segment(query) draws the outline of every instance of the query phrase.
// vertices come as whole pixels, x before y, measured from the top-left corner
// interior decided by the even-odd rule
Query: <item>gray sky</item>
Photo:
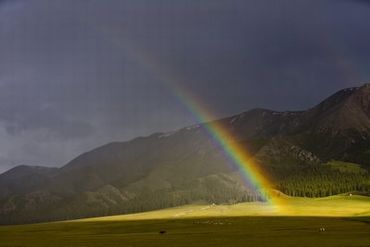
[[[80,153],[111,141],[120,141],[160,131],[169,131],[191,124],[196,121],[176,98],[171,90],[156,73],[155,68],[160,66],[173,75],[174,83],[181,83],[203,101],[207,107],[222,117],[257,107],[263,107],[278,110],[297,110],[307,108],[339,89],[370,81],[370,1],[359,0],[126,0],[0,0],[0,172],[19,164],[61,166]]]

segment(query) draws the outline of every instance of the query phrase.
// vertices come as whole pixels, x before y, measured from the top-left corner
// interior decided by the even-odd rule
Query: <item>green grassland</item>
[[[370,246],[370,198],[359,196],[335,196],[326,198],[315,199],[301,198],[285,198],[285,205],[278,208],[262,203],[245,203],[233,205],[192,205],[137,214],[95,218],[61,222],[38,224],[0,227],[0,246],[145,246],[271,246]],[[159,231],[167,231],[161,235]],[[319,229],[325,227],[325,232]]]

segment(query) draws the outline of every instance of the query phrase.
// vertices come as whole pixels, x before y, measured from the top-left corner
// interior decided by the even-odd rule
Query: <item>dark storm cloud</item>
[[[368,0],[346,0],[349,2],[357,3],[361,4],[370,5],[370,1]]]
[[[170,83],[181,83],[196,94],[206,105],[220,116],[237,113],[255,107],[265,107],[280,110],[304,109],[311,106],[338,89],[369,81],[370,51],[369,9],[355,3],[369,1],[255,0],[180,0],[90,0],[86,1],[66,0],[7,0],[0,3],[0,169],[21,163],[61,165],[81,152],[113,140],[124,140],[158,131],[172,130],[195,122],[163,81],[163,77],[172,79]],[[159,76],[155,68],[161,68],[161,73],[171,75]]]
[[[0,5],[8,3],[12,3],[13,1],[13,3],[17,1],[18,0],[0,0]]]

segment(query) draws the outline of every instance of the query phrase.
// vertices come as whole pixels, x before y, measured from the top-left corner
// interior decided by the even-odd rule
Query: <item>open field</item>
[[[192,205],[170,209],[131,215],[95,218],[64,222],[16,226],[6,226],[0,227],[0,246],[162,246],[302,246],[370,246],[370,198],[357,196],[338,196],[322,199],[287,198],[287,206],[277,214],[275,208],[259,203],[246,203],[228,206],[224,205]],[[320,232],[320,228],[325,228],[324,232]],[[167,231],[161,235],[159,231]]]

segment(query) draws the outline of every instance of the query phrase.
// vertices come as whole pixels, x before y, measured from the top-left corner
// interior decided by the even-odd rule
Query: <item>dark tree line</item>
[[[280,178],[276,188],[286,194],[291,196],[310,197],[322,197],[335,195],[344,193],[357,192],[365,194],[370,194],[370,175],[367,173],[358,173],[342,172],[328,168],[320,167],[320,170],[316,167],[311,167],[301,170],[297,170],[289,176]]]

